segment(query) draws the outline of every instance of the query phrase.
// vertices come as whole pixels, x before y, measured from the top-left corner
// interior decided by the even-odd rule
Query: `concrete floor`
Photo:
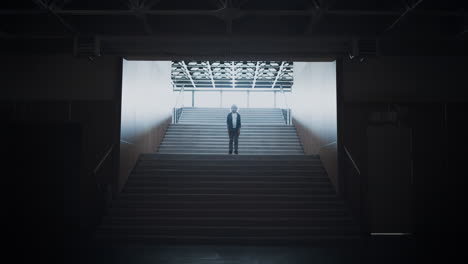
[[[411,239],[403,238],[387,238],[383,239],[373,239],[360,246],[336,248],[332,247],[312,247],[274,246],[268,247],[246,246],[211,246],[207,245],[189,246],[129,246],[110,248],[103,250],[97,250],[94,254],[90,254],[80,263],[121,263],[144,264],[150,263],[177,264],[278,264],[286,263],[291,264],[303,264],[318,263],[322,264],[361,263],[415,263],[416,249]],[[68,260],[72,262],[73,258]]]

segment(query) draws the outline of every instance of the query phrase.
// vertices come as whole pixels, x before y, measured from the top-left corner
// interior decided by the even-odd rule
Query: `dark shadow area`
[[[277,1],[260,0],[204,1],[183,0],[139,1],[37,1],[9,1],[0,6],[0,79],[1,83],[0,110],[2,150],[2,204],[5,260],[17,263],[256,263],[453,263],[462,262],[465,254],[467,187],[466,176],[468,77],[467,1],[397,1],[299,0]],[[144,149],[121,149],[122,64],[124,59],[172,61],[292,61],[296,62],[337,61],[337,180],[340,192],[336,196],[350,212],[360,231],[359,242],[344,245],[328,244],[316,238],[315,244],[290,242],[249,244],[243,239],[231,243],[203,243],[199,240],[186,241],[174,238],[150,244],[116,246],[112,243],[95,244],[92,238],[102,224],[127,177],[119,172],[122,164],[129,170]],[[305,196],[310,190],[331,191],[329,182],[318,188],[304,181],[289,182],[289,177],[301,178],[294,171],[280,176],[283,164],[257,162],[253,164],[243,163],[246,182],[233,184],[237,196],[224,192],[218,196],[244,197],[260,186],[248,175],[253,167],[267,169],[268,175],[257,174],[259,178],[277,175],[284,178],[261,190],[268,197],[297,189]],[[141,127],[139,142],[153,151],[165,130],[149,125]],[[194,161],[184,164],[186,170],[208,182],[219,176],[205,172],[219,169]],[[278,206],[270,201],[270,218],[297,211],[286,204]],[[172,178],[190,178],[185,172],[165,173],[157,174],[167,186]],[[412,236],[369,236],[370,233],[397,232],[402,225]],[[279,232],[303,235],[296,225],[286,221]],[[160,202],[159,198],[146,199],[140,190],[125,196],[138,196],[141,202]],[[190,230],[196,235],[215,226],[198,220],[203,227]],[[194,199],[188,196],[179,206],[189,210]],[[130,123],[135,122],[141,111],[128,110]],[[172,160],[160,165],[165,170],[178,169]],[[237,227],[228,232],[249,235],[250,230]],[[310,160],[299,166],[307,167],[308,173],[316,169]],[[156,228],[185,223],[161,221]],[[152,170],[141,155],[143,170]],[[288,197],[305,209],[310,209],[307,204]],[[169,122],[171,109],[167,109],[163,122]],[[149,182],[135,176],[143,188]],[[254,214],[262,208],[257,205],[249,208]],[[145,99],[157,112],[160,107]],[[159,188],[160,196],[170,196]],[[328,178],[321,178],[308,180],[319,182]],[[258,230],[268,229],[257,223]]]

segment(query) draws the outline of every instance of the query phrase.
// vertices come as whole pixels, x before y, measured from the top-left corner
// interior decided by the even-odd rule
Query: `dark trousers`
[[[238,129],[232,129],[234,130],[230,130],[229,135],[229,152],[232,153],[233,149],[233,142],[234,144],[234,151],[237,152],[238,150],[238,139],[239,135],[238,133]]]

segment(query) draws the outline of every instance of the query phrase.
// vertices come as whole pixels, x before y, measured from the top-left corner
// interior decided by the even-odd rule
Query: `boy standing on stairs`
[[[238,108],[234,103],[231,107],[231,111],[232,112],[227,115],[227,126],[229,137],[229,154],[232,154],[233,148],[233,142],[234,144],[234,153],[238,155],[238,138],[240,134],[241,123],[241,119],[240,114],[236,112]]]

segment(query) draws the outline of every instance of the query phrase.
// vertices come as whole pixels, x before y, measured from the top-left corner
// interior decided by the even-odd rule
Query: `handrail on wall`
[[[114,145],[113,143],[108,150],[101,159],[99,163],[97,165],[93,171],[93,176],[96,176],[98,172],[105,160],[107,160],[107,158],[111,155],[109,154],[113,151]]]
[[[367,204],[366,206],[365,197],[366,197],[365,190],[365,185],[366,185],[362,178],[361,172],[359,168],[352,157],[352,156],[348,150],[345,145],[343,145],[343,149],[344,149],[347,156],[350,160],[352,163],[355,170],[358,174],[360,190],[359,195],[359,208],[360,206],[359,212],[358,212],[361,224],[361,231],[363,235],[367,235],[369,234],[368,227],[369,229],[369,224],[367,219],[366,210]]]
[[[335,141],[333,141],[329,143],[323,145],[319,147],[321,149],[329,146],[337,143],[336,139]]]
[[[343,146],[346,153],[348,157],[351,161],[355,170],[357,171],[360,176],[361,173],[359,168],[353,159],[350,153],[346,147],[347,146]]]

